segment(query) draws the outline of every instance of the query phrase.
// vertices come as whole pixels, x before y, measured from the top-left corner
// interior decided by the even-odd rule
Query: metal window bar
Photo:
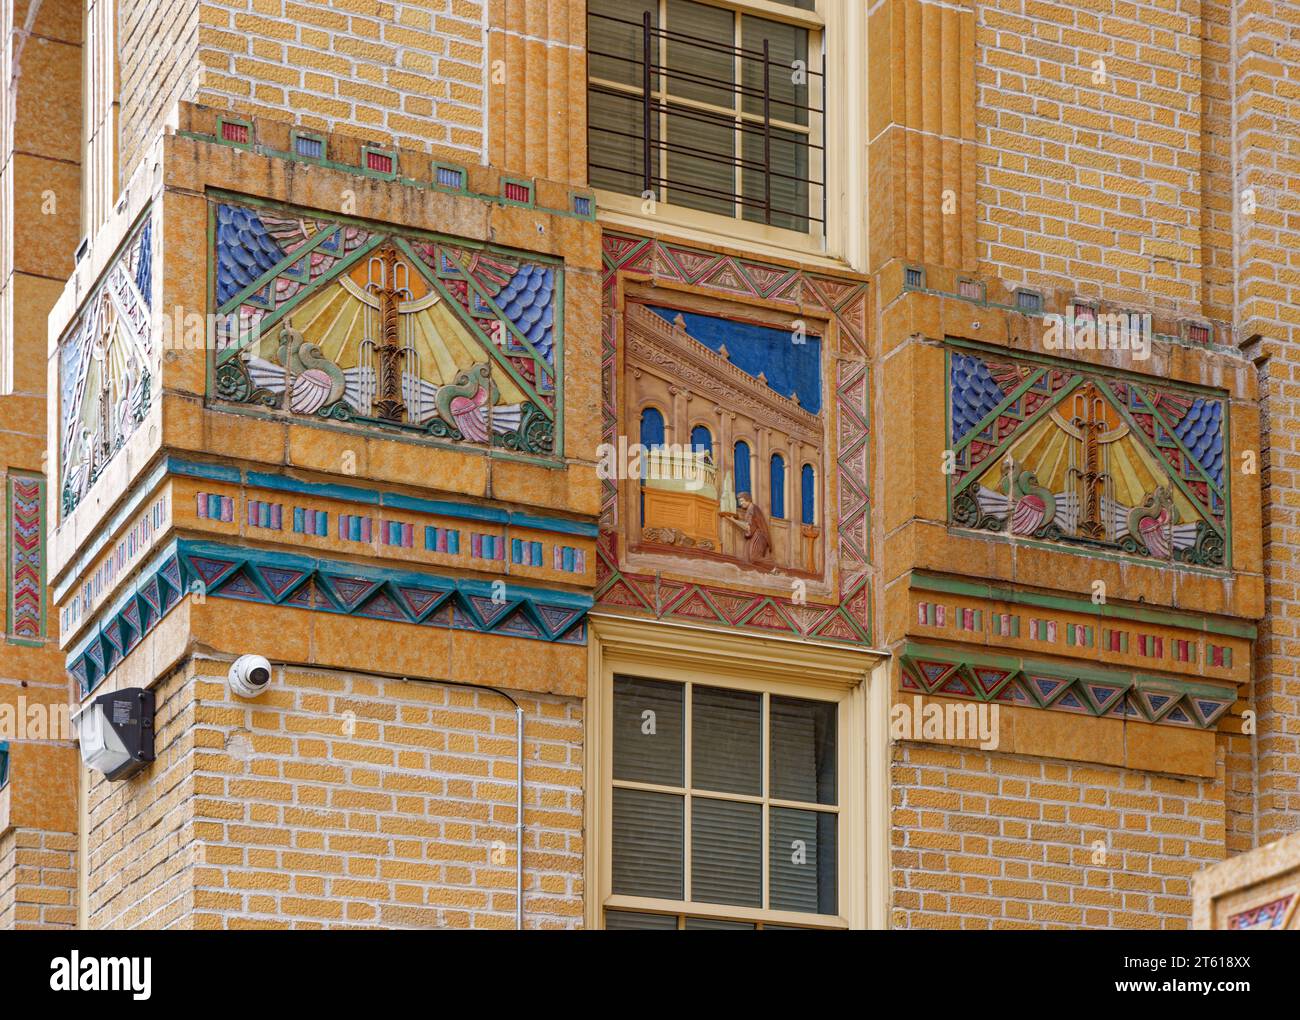
[[[772,66],[789,72],[790,66],[772,59],[767,39],[760,50],[730,45],[655,26],[649,10],[639,22],[592,11],[589,16],[641,31],[640,59],[592,48],[589,55],[629,65],[640,72],[639,86],[592,79],[588,92],[640,101],[642,120],[640,133],[589,125],[589,131],[641,142],[640,176],[644,191],[658,196],[665,189],[729,202],[734,206],[762,210],[763,223],[771,225],[775,214],[822,225],[826,222],[825,146],[814,141],[813,122],[825,113],[825,74],[820,70],[806,69],[808,102],[799,103],[771,94]],[[676,153],[731,168],[733,182],[748,172],[763,175],[762,199],[749,197],[734,182],[731,191],[654,172],[654,157]],[[738,71],[735,82],[654,61],[655,41],[674,42],[733,57]],[[687,121],[734,128],[738,142],[733,154],[674,143],[665,138],[667,123]],[[806,176],[773,167],[773,141],[797,143],[807,149],[810,175],[814,167],[822,173]],[[734,97],[731,109],[672,95],[673,81],[703,86]],[[772,201],[773,178],[806,187],[808,200],[800,207],[784,208]],[[745,86],[743,69],[746,61],[761,67],[762,88]],[[745,157],[745,137],[762,136],[762,160]],[[624,175],[637,173],[632,166],[592,162],[590,168]],[[745,112],[744,101],[747,97],[761,103],[762,115]],[[810,197],[814,188],[822,194],[818,216]],[[790,120],[774,116],[774,108],[791,111]],[[812,97],[820,92],[821,106],[812,104]],[[795,122],[801,113],[807,123]]]

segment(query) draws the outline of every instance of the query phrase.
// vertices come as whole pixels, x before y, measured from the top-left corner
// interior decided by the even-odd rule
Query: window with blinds
[[[823,232],[825,222],[824,151],[821,143],[825,88],[821,59],[823,35],[815,18],[802,24],[794,11],[815,11],[815,0],[773,0],[793,12],[789,22],[694,0],[588,0],[588,114],[589,178],[593,187],[804,234]]]
[[[603,918],[608,929],[816,927],[816,923],[799,924],[794,915],[833,917],[839,913],[839,723],[837,703],[709,684],[615,675],[613,682],[612,892],[622,906],[644,901],[644,909],[607,909]],[[727,918],[728,908],[744,908],[741,916]]]

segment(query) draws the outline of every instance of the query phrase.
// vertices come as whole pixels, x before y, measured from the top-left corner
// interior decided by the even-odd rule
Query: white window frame
[[[586,722],[586,926],[603,929],[605,910],[621,910],[833,929],[886,928],[888,911],[888,687],[886,655],[870,648],[831,645],[706,627],[593,613],[589,615],[589,671]],[[613,683],[615,674],[836,702],[838,731],[838,915],[810,914],[739,906],[616,895],[612,892],[613,733]],[[768,869],[766,845],[762,851],[765,897]]]

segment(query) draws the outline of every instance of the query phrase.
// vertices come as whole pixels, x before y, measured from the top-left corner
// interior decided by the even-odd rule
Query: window
[[[784,519],[786,515],[785,506],[785,460],[780,454],[773,454],[770,463],[770,510],[772,519]]]
[[[814,0],[773,0],[762,5],[763,16],[745,11],[745,0],[725,7],[692,0],[588,0],[588,117],[589,176],[592,187],[705,214],[820,239],[825,227],[825,162],[822,144],[825,89],[822,57],[824,33]]]
[[[801,469],[801,524],[811,526],[815,524],[816,501],[815,478],[815,470],[811,464],[804,464]]]
[[[616,675],[613,696],[613,893],[617,895],[826,915],[838,915],[837,861],[839,809],[837,795],[838,728],[836,703],[698,683],[680,683]]]
[[[713,449],[712,434],[706,425],[695,425],[691,431],[691,446],[693,451],[705,453],[711,461]]]
[[[597,614],[593,621],[593,680],[588,732],[591,750],[589,818],[594,860],[590,888],[599,895],[589,906],[589,923],[611,929],[845,928],[866,923],[866,890],[885,878],[887,823],[865,824],[869,818],[884,818],[887,806],[886,665],[871,650],[826,647]],[[867,737],[867,697],[883,724]],[[868,783],[879,783],[880,796],[868,805]]]
[[[665,428],[663,415],[658,409],[651,406],[646,408],[642,411],[640,423],[640,444],[647,449],[653,449],[664,445],[665,439]]]
[[[737,494],[742,493],[752,493],[750,451],[748,443],[742,440],[737,442],[734,447],[734,490]]]
[[[665,424],[663,414],[656,407],[648,406],[641,412],[639,442],[647,451],[662,448],[665,444]],[[640,477],[643,486],[649,476],[650,458],[642,456]],[[645,502],[644,489],[640,495],[640,518],[643,526],[645,515]]]

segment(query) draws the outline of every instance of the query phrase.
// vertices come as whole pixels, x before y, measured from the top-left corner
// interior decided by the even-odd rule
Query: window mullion
[[[733,218],[743,219],[744,207],[742,202],[744,185],[743,148],[743,96],[741,90],[743,86],[743,57],[741,53],[743,38],[743,17],[738,11],[733,18],[733,41],[736,51],[733,58],[733,95],[732,110],[735,117],[735,126],[733,130]]]
[[[693,691],[693,682],[686,682],[684,691],[683,724],[684,785],[685,789],[683,811],[683,890],[684,902],[692,903],[692,799],[693,769],[693,713],[692,709]]]
[[[658,50],[660,109],[657,118],[658,123],[657,142],[658,172],[654,190],[658,201],[669,202],[668,182],[669,178],[668,155],[668,121],[670,78],[666,71],[669,62],[668,49],[670,45],[665,32],[669,29],[667,21],[667,0],[659,0],[658,13],[659,31],[665,33],[658,37]],[[655,46],[652,42],[652,53]]]
[[[762,909],[766,910],[770,909],[769,843],[770,839],[770,737],[771,731],[770,692],[763,691],[761,703],[761,718],[762,748],[760,758],[760,788],[763,799],[763,806],[761,810],[760,853],[760,888]]]

